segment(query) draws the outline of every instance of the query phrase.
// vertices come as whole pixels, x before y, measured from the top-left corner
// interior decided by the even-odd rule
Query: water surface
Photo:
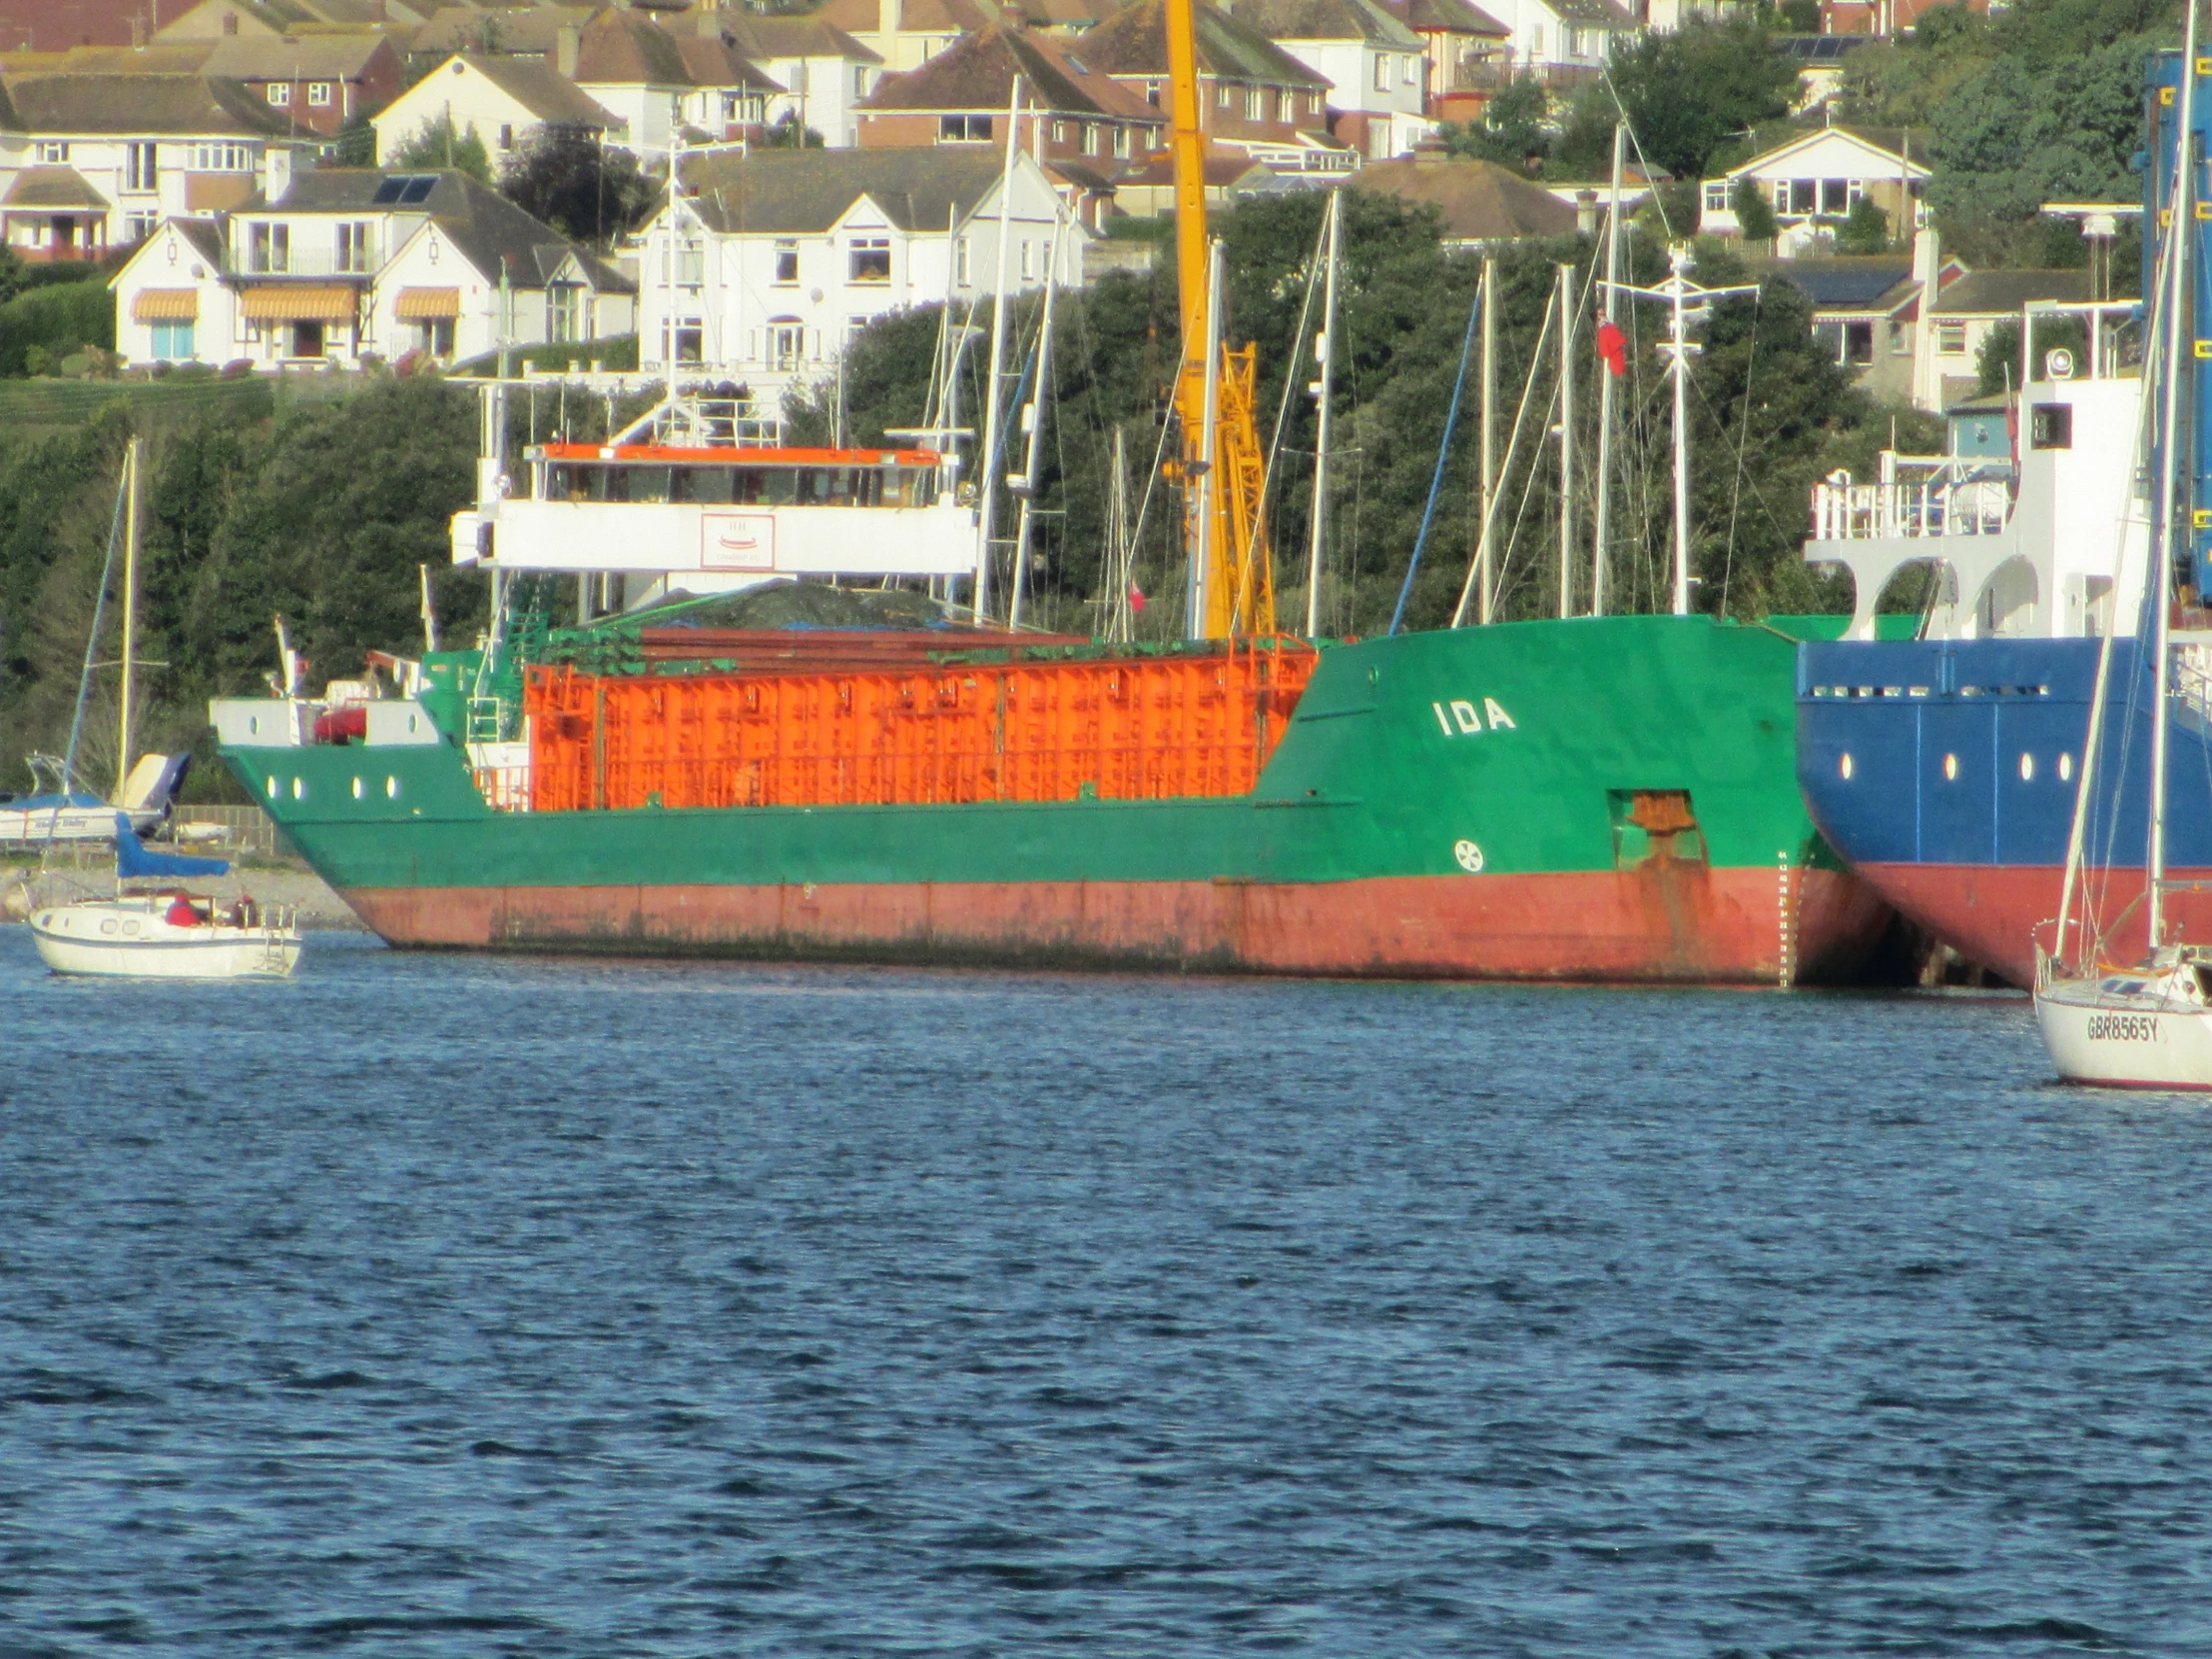
[[[319,935],[292,983],[179,988],[50,980],[20,928],[0,928],[0,1655],[28,1655],[1408,1654],[1659,1655],[2212,1651],[2206,1435],[2212,1117],[2192,1103],[2053,1086],[2023,1002],[788,969],[406,956]]]

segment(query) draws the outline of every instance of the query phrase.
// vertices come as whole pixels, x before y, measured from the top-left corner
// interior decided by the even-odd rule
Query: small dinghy
[[[60,974],[191,979],[285,977],[296,965],[302,942],[291,907],[263,905],[244,895],[228,903],[171,887],[38,908],[29,917],[36,948],[50,969]],[[114,827],[119,887],[130,881],[228,873],[227,860],[149,852],[119,814]]]

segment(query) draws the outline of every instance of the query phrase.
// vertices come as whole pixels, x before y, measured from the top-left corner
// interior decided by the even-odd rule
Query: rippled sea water
[[[2023,1000],[1362,985],[437,958],[320,936],[290,984],[172,988],[50,980],[20,927],[0,929],[0,1654],[416,1655],[2176,1653],[2211,1650],[2212,1111],[2052,1085]]]

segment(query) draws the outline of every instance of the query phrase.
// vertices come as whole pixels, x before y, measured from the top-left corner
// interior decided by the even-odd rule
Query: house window
[[[1910,356],[1913,352],[1914,346],[1912,329],[1904,322],[1894,318],[1887,323],[1890,348],[1893,355]]]
[[[2071,447],[2071,404],[2049,403],[2032,405],[2030,421],[2030,446],[2034,449],[2066,449]]]
[[[1818,180],[1792,180],[1776,182],[1777,208],[1779,212],[1800,217],[1811,216],[1818,211]]]
[[[288,107],[291,102],[291,87],[289,83],[270,83],[266,90],[267,102],[274,107]]]
[[[200,143],[192,148],[190,170],[196,172],[250,172],[255,164],[253,152],[248,145],[229,143]]]
[[[62,165],[68,163],[70,156],[70,146],[67,142],[41,141],[36,145],[36,158],[39,165]]]
[[[1401,80],[1404,85],[1411,86],[1417,84],[1417,58],[1408,54],[1401,61]]]
[[[1309,91],[1305,96],[1305,113],[1309,116],[1317,116],[1321,110],[1321,94],[1317,91]]]
[[[289,270],[287,226],[257,223],[249,228],[249,271],[260,274],[282,274]]]
[[[1034,273],[1034,244],[1027,238],[1020,243],[1019,266],[1020,277],[1024,280],[1032,279]]]
[[[1262,88],[1254,85],[1245,89],[1245,115],[1248,120],[1257,121],[1263,118],[1264,101],[1265,94]]]
[[[142,242],[155,231],[159,223],[158,216],[151,214],[133,214],[126,217],[125,232],[127,242],[134,244]]]
[[[1277,89],[1274,100],[1275,118],[1279,123],[1288,123],[1294,119],[1294,96],[1288,89]]]
[[[1560,40],[1562,58],[1577,59],[1585,54],[1587,44],[1585,31],[1576,26],[1562,25]]]
[[[677,285],[689,287],[700,287],[704,281],[704,252],[702,244],[696,240],[687,240],[676,245],[674,278]]]
[[[1068,124],[1061,120],[1054,120],[1051,125],[1051,138],[1053,143],[1057,144],[1066,143],[1068,135]]]
[[[547,292],[547,318],[548,338],[555,343],[570,343],[588,338],[586,291],[581,283],[562,282],[550,285]]]
[[[1820,212],[1825,215],[1841,216],[1849,212],[1851,199],[1848,181],[1840,179],[1828,179],[1820,182]]]
[[[889,239],[885,237],[855,238],[849,244],[849,264],[848,280],[855,283],[888,283],[891,278],[891,260]]]
[[[1113,153],[1116,157],[1125,159],[1130,156],[1130,134],[1128,129],[1116,126],[1113,135]]]
[[[336,225],[336,271],[343,274],[367,274],[371,269],[371,225],[367,222],[349,222]]]
[[[1375,64],[1375,88],[1380,91],[1387,91],[1389,86],[1388,72],[1389,64],[1387,54],[1378,54]]]
[[[1731,184],[1727,179],[1705,181],[1703,188],[1703,206],[1706,213],[1727,212],[1730,207]]]
[[[1087,155],[1102,155],[1101,128],[1096,124],[1085,124],[1083,130],[1082,152]]]
[[[1217,82],[1217,107],[1224,109],[1230,108],[1232,101],[1232,90],[1229,84],[1225,82]]]
[[[703,361],[703,325],[698,317],[679,317],[664,325],[663,352],[666,361],[679,365],[697,365]]]
[[[1161,82],[1157,80],[1148,80],[1145,85],[1144,95],[1148,105],[1155,108],[1159,107],[1161,94]]]
[[[133,142],[126,145],[126,189],[135,192],[150,192],[158,187],[158,146],[152,142]]]
[[[1952,356],[1964,355],[1966,348],[1966,326],[1965,322],[1939,321],[1935,325],[1935,341],[1937,354]]]
[[[955,278],[957,284],[964,287],[970,284],[970,242],[968,237],[960,236],[955,241],[954,249]]]
[[[940,118],[940,143],[989,143],[992,137],[992,118],[988,116],[948,115]]]
[[[321,358],[325,353],[325,325],[323,321],[302,319],[290,323],[287,339],[287,355],[294,358]]]
[[[797,240],[780,240],[775,243],[773,252],[774,266],[774,282],[779,285],[795,285],[800,281],[799,251]]]
[[[442,359],[451,357],[454,350],[455,318],[442,318],[422,319],[418,324],[418,348],[428,355]]]
[[[195,336],[196,326],[194,320],[158,321],[152,324],[152,341],[153,355],[157,360],[171,361],[191,360],[196,354]]]
[[[852,95],[854,99],[865,97],[867,91],[866,70],[861,66],[854,66],[852,73]]]
[[[512,150],[514,142],[514,129],[512,124],[501,123],[497,129],[497,147],[503,151]]]
[[[1545,47],[1543,25],[1539,24],[1531,26],[1529,56],[1535,59],[1542,59]]]
[[[768,358],[771,369],[789,371],[798,368],[804,360],[805,330],[803,322],[797,318],[772,319],[768,327]]]
[[[864,315],[848,315],[845,326],[846,339],[848,343],[866,329],[871,319]]]
[[[328,82],[314,82],[307,85],[307,103],[311,108],[326,108],[332,104],[332,84]]]

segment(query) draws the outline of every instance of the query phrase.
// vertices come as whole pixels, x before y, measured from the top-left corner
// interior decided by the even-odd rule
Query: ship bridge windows
[[[546,468],[546,495],[549,500],[588,503],[676,503],[718,505],[880,507],[919,507],[932,505],[937,496],[937,478],[933,468],[910,466],[804,466],[691,464],[674,466],[631,463],[603,464],[555,462]]]

